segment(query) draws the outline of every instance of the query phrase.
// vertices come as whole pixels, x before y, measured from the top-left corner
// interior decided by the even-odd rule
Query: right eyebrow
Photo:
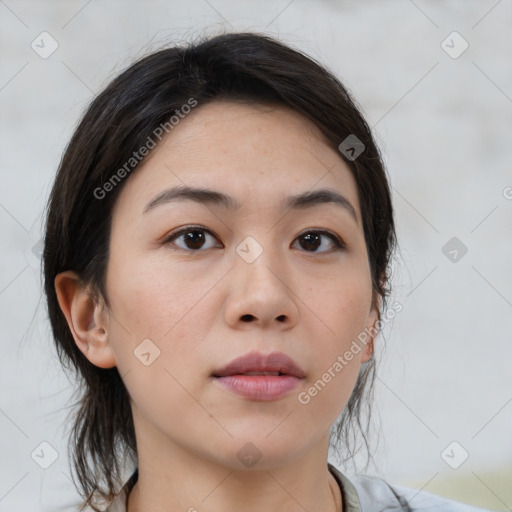
[[[154,197],[144,208],[143,213],[150,211],[160,205],[177,200],[192,200],[201,203],[208,203],[214,205],[219,205],[231,209],[237,209],[241,206],[236,199],[221,192],[210,189],[186,186],[178,186],[163,191]]]

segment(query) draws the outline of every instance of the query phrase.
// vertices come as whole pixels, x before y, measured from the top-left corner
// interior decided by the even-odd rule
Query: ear
[[[372,305],[366,322],[365,331],[368,335],[368,337],[362,347],[361,362],[362,363],[368,362],[374,353],[374,345],[379,329],[377,326],[380,320],[381,296],[375,296],[372,301]]]
[[[116,366],[115,358],[108,340],[108,329],[107,315],[103,306],[96,303],[90,294],[89,289],[85,289],[76,273],[71,271],[65,271],[56,276],[54,283],[59,305],[66,318],[69,328],[78,347],[89,361],[94,365],[101,368],[111,368]]]

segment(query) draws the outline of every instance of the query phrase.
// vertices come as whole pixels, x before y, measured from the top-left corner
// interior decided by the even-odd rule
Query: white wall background
[[[40,262],[32,249],[42,236],[41,214],[62,152],[83,109],[110,78],[134,59],[164,43],[222,30],[254,30],[269,33],[298,46],[331,68],[355,94],[380,142],[392,181],[401,251],[394,296],[404,306],[388,333],[377,386],[377,399],[383,432],[372,471],[397,484],[412,484],[491,508],[510,511],[512,504],[512,76],[512,0],[452,1],[414,0],[364,1],[265,0],[237,2],[226,0],[157,1],[77,0],[70,1],[0,0],[0,64],[1,148],[0,229],[3,237],[0,270],[1,352],[0,461],[0,510],[77,511],[78,497],[69,479],[64,419],[72,388],[61,370],[53,348],[41,289]],[[41,442],[49,442],[58,453],[58,460],[45,470],[30,457]],[[451,469],[440,454],[454,440],[470,455],[458,469]],[[55,52],[44,60],[30,46],[44,30],[59,44]],[[450,57],[440,44],[456,30],[470,46],[457,58]],[[467,247],[467,253],[454,264],[441,249],[454,236]],[[455,56],[464,48],[464,42],[451,35],[444,47]],[[456,446],[450,460],[457,462],[463,450]],[[47,463],[52,452],[43,447]],[[454,482],[443,491],[444,482]]]

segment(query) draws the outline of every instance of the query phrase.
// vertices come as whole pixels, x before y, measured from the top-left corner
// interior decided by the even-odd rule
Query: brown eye
[[[184,242],[187,248],[194,249],[200,249],[204,245],[205,241],[205,235],[203,231],[195,230],[193,231],[189,231],[184,234]]]
[[[166,239],[164,243],[172,243],[180,248],[185,250],[196,251],[209,249],[215,247],[215,237],[207,230],[203,228],[193,227],[189,227],[172,234],[169,238]]]
[[[297,239],[301,247],[308,252],[318,252],[322,253],[331,251],[334,248],[342,249],[344,245],[336,235],[326,231],[310,231],[300,235]],[[324,248],[324,250],[317,251],[318,248]]]

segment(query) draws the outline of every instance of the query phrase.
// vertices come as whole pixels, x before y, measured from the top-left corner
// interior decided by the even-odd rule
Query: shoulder
[[[391,484],[380,478],[360,475],[350,479],[359,494],[362,506],[362,511],[381,510],[401,510],[414,512],[416,511],[439,510],[445,512],[484,512],[484,509],[463,503],[447,499],[437,495],[427,492],[395,485]],[[386,506],[382,508],[375,508],[375,503],[381,503]]]
[[[356,494],[358,499],[360,512],[382,512],[386,511],[422,512],[427,511],[432,512],[436,511],[449,512],[489,512],[484,509],[444,498],[427,492],[391,484],[378,477],[363,475],[352,475],[348,477],[336,470],[344,488],[344,493],[349,497]],[[352,508],[356,511],[357,507]]]

